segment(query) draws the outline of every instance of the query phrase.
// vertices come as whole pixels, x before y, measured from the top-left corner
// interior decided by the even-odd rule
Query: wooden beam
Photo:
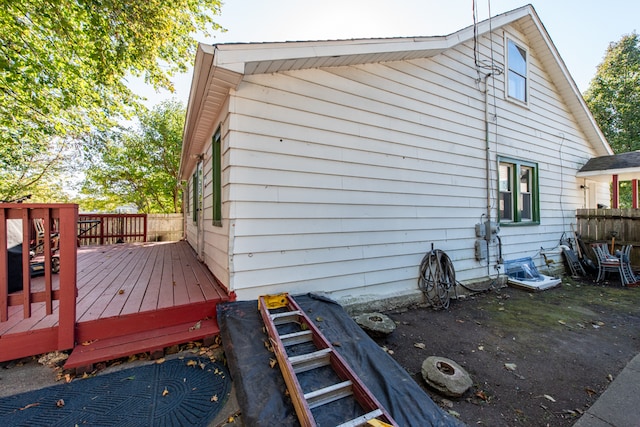
[[[8,301],[7,303],[8,295],[8,263],[7,240],[6,212],[4,208],[0,208],[0,322],[4,322],[8,320]]]
[[[45,300],[46,314],[50,316],[53,312],[52,289],[52,270],[51,266],[52,262],[52,240],[51,213],[50,209],[46,209],[43,216],[44,234],[44,255],[45,259],[44,263],[45,273],[45,291],[44,291],[46,298]]]
[[[23,240],[22,241],[22,267],[23,289],[23,314],[25,319],[31,317],[31,307],[30,298],[31,286],[30,263],[30,225],[31,218],[29,208],[21,209],[22,217]]]
[[[17,359],[52,351],[56,346],[58,331],[58,326],[44,329],[29,331],[2,336],[0,340],[0,360],[4,361]]]
[[[619,175],[615,174],[612,177],[612,208],[614,209],[618,209],[619,207],[619,183],[618,176]]]
[[[31,292],[29,299],[31,304],[38,303],[46,303],[51,301],[60,299],[60,290],[52,290],[50,294],[46,291]],[[19,305],[23,305],[24,298],[23,291],[19,291],[8,295],[7,301],[9,307]]]
[[[59,274],[60,291],[59,310],[58,350],[73,348],[75,344],[76,321],[77,271],[77,235],[78,205],[63,205],[59,210],[59,248],[61,268]]]
[[[638,206],[638,179],[633,179],[632,182],[632,208],[637,210]]]

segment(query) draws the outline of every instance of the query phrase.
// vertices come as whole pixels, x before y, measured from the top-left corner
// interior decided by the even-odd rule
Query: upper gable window
[[[526,49],[520,46],[510,39],[507,39],[507,58],[508,64],[507,87],[507,93],[508,97],[524,103],[528,103],[528,53]]]

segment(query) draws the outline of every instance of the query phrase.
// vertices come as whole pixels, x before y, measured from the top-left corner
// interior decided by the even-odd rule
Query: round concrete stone
[[[426,358],[422,365],[422,375],[426,383],[446,396],[455,397],[461,397],[472,385],[472,381],[468,373],[459,365],[450,359],[434,356]]]
[[[381,337],[389,335],[395,330],[396,326],[395,322],[387,316],[381,313],[373,312],[375,313],[365,313],[358,316],[354,319],[359,326],[371,336],[377,337]]]

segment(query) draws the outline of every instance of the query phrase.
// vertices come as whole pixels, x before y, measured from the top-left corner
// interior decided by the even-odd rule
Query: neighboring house
[[[615,209],[619,208],[619,198],[620,182],[627,181],[631,181],[632,208],[636,209],[640,206],[640,202],[638,196],[638,178],[640,175],[640,151],[634,151],[592,158],[578,171],[577,176],[592,181],[590,182],[598,181],[607,185],[611,184],[612,193],[611,196],[611,207]],[[588,185],[584,185],[583,190],[589,191]],[[608,206],[608,203],[602,206]]]
[[[327,292],[339,300],[415,296],[420,259],[433,247],[444,250],[453,261],[459,282],[488,281],[501,269],[499,252],[504,260],[530,256],[541,265],[540,248],[554,248],[575,219],[575,209],[609,202],[609,186],[577,178],[576,173],[591,157],[613,154],[534,9],[527,5],[447,36],[300,42],[199,45],[184,131],[180,176],[185,183],[185,236],[221,283],[243,300],[274,292]],[[500,223],[499,238],[486,241],[476,236],[476,225],[489,219]]]
[[[116,207],[115,212],[115,213],[122,214],[136,214],[138,213],[138,209],[136,205],[132,204],[125,204],[127,205],[123,205]]]

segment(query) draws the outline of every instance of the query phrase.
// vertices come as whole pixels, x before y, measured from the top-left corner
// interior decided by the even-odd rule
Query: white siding
[[[383,295],[400,294],[417,289],[418,264],[432,245],[447,252],[454,263],[459,281],[470,280],[494,274],[496,246],[492,247],[491,267],[474,259],[475,225],[486,211],[484,95],[475,69],[471,42],[429,59],[265,74],[246,77],[234,94],[228,123],[230,150],[226,156],[229,185],[228,218],[231,242],[230,284],[242,300],[277,291],[300,292],[331,292],[337,297],[368,294]],[[574,172],[594,153],[530,45],[530,101],[528,109],[504,99],[504,73],[490,78],[491,141],[491,171],[492,217],[496,219],[497,155],[537,162],[539,167],[541,225],[502,227],[503,258],[531,256],[539,262],[538,249],[554,247],[585,200]],[[503,63],[503,31],[492,36],[496,63]],[[224,269],[224,250],[218,245],[213,268]],[[512,28],[508,31],[527,44],[526,37]],[[480,44],[487,51],[490,41],[486,36]],[[212,238],[224,240],[217,232]]]
[[[230,247],[229,210],[230,206],[228,194],[229,190],[228,179],[229,172],[228,149],[228,141],[229,137],[226,117],[229,104],[225,104],[221,115],[213,121],[214,126],[210,131],[210,135],[204,149],[203,184],[203,227],[205,236],[204,241],[204,255],[202,260],[219,281],[229,290],[233,290],[230,286]],[[222,161],[222,226],[214,225],[213,220],[212,141],[213,134],[218,127],[221,126],[222,145],[221,149]],[[186,238],[192,247],[197,250],[198,225],[193,220],[193,192],[191,188],[191,180],[194,170],[189,172],[190,179],[186,199],[189,203],[189,213],[185,208],[186,226]]]

